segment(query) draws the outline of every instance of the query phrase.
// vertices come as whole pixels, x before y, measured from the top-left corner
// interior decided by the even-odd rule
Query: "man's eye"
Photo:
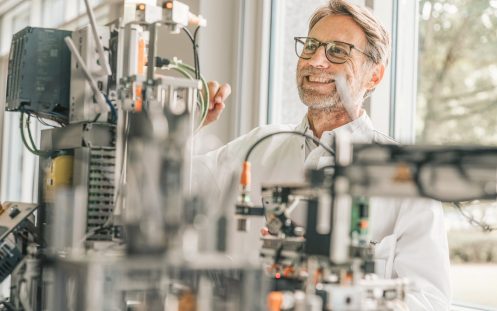
[[[341,47],[337,46],[332,46],[328,48],[328,53],[332,55],[341,56],[348,56],[348,54],[347,50]]]
[[[309,42],[306,42],[305,47],[306,50],[312,51],[316,49],[318,45],[317,43],[311,41],[307,41]]]

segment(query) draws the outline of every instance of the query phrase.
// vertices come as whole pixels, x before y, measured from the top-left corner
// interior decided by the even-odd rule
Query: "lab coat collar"
[[[360,117],[352,121],[333,130],[323,132],[320,141],[330,146],[333,140],[336,135],[344,134],[349,136],[353,142],[358,143],[372,143],[374,136],[374,128],[371,120],[365,111],[363,111]],[[310,127],[307,115],[307,113],[303,118],[301,122],[296,126],[295,130],[315,137]]]
[[[348,136],[350,141],[354,143],[372,143],[374,136],[374,129],[371,121],[364,110],[360,117],[350,122],[331,131],[327,131],[323,133],[320,139],[320,142],[332,148],[336,136]],[[310,152],[304,162],[304,167],[307,169],[318,169],[325,166],[331,165],[334,161],[332,156],[325,149],[319,146]],[[299,127],[297,128],[305,131],[309,131],[314,136],[308,125],[307,114]]]

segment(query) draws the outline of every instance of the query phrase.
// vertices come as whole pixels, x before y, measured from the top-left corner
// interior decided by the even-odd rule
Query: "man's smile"
[[[331,77],[328,75],[307,75],[303,77],[303,87],[309,89],[318,90],[322,90],[326,92],[330,92],[330,87],[334,84],[335,80]]]

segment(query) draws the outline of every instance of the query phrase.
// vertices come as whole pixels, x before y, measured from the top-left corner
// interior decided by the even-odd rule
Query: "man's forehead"
[[[366,40],[366,35],[362,29],[350,16],[334,15],[330,15],[319,20],[309,32],[309,36],[317,39],[321,41],[341,41],[353,44],[364,48]]]

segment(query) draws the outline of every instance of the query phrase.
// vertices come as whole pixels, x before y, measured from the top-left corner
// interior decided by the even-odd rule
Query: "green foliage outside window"
[[[420,0],[420,25],[419,56],[417,142],[422,143],[450,143],[497,144],[497,0]]]
[[[472,144],[497,145],[497,0],[419,0],[419,60],[416,132],[416,142],[422,144]],[[454,300],[489,307],[497,307],[497,298],[492,293],[497,286],[497,281],[492,277],[497,270],[497,231],[485,232],[464,218],[457,210],[448,205],[445,209],[449,244],[452,265],[451,272],[454,290]],[[478,202],[465,202],[463,210],[467,217],[497,227],[497,202]]]

